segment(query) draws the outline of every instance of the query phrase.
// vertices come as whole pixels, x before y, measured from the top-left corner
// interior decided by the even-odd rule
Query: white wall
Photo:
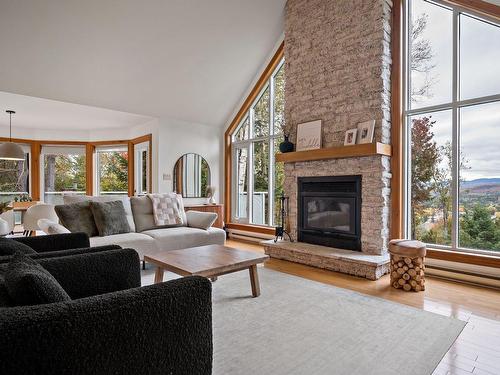
[[[211,175],[211,184],[217,187],[216,196],[217,202],[220,202],[220,190],[222,185],[220,169],[220,165],[222,157],[222,138],[220,135],[220,129],[205,125],[164,118],[160,118],[158,129],[158,175],[159,179],[158,192],[169,192],[173,191],[173,172],[174,166],[178,158],[186,153],[197,153],[206,159],[210,167]],[[186,203],[205,203],[207,199],[185,198]],[[168,177],[167,181],[163,177]]]
[[[165,118],[159,118],[131,128],[91,130],[86,131],[66,129],[65,131],[45,129],[16,128],[13,137],[40,140],[93,141],[131,139],[147,134],[152,134],[152,168],[153,192],[173,192],[173,168],[178,158],[184,154],[192,152],[199,154],[205,158],[210,166],[211,176],[211,184],[217,187],[216,196],[217,203],[221,201],[222,177],[221,171],[223,160],[223,139],[220,133],[220,128]],[[186,198],[186,203],[205,203],[207,199]],[[168,180],[163,179],[164,174],[169,176]]]

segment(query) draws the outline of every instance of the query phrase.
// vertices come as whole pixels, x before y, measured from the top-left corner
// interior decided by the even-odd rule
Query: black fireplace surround
[[[361,175],[348,176],[304,177],[298,178],[298,204],[297,227],[298,241],[349,250],[361,251]]]

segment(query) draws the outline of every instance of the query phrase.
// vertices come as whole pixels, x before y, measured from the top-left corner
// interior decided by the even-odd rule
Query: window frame
[[[0,137],[0,143],[12,141],[12,142],[25,145],[30,148],[29,155],[29,183],[30,195],[34,201],[43,201],[43,173],[42,146],[56,146],[60,147],[69,146],[69,147],[82,146],[85,148],[86,161],[86,195],[96,195],[95,182],[95,162],[94,157],[96,148],[100,146],[113,145],[120,145],[128,148],[129,165],[128,172],[128,196],[134,196],[135,178],[134,145],[145,142],[149,142],[148,151],[148,192],[151,193],[153,189],[153,143],[152,134],[150,133],[132,139],[124,140],[91,141],[57,140],[42,140],[15,138]]]
[[[122,196],[128,195],[128,190],[131,181],[135,181],[135,172],[131,177],[129,165],[135,161],[131,159],[129,150],[131,149],[127,145],[115,144],[108,144],[110,145],[96,147],[94,151],[94,161],[93,161],[95,168],[94,167],[93,182],[94,185],[93,189],[94,195],[101,196],[103,195]],[[102,153],[110,153],[113,152],[127,152],[127,181],[128,189],[120,192],[116,191],[111,194],[102,194],[100,187],[101,166],[99,154]]]
[[[267,227],[271,227],[275,226],[274,219],[274,201],[275,203],[274,190],[275,157],[276,151],[274,150],[275,140],[281,137],[283,133],[275,133],[274,118],[274,111],[275,107],[274,96],[275,77],[284,65],[284,58],[282,55],[277,64],[270,71],[269,77],[261,84],[258,94],[251,103],[248,109],[242,114],[241,119],[236,127],[230,134],[231,150],[231,182],[230,186],[231,190],[231,209],[230,214],[231,222],[242,224],[257,225]],[[255,144],[261,142],[268,142],[268,148],[269,159],[267,196],[268,204],[268,210],[266,220],[268,224],[257,224],[253,223],[253,205],[254,183],[254,148]],[[239,205],[237,159],[237,150],[247,148],[247,178],[246,217],[238,217]],[[265,136],[254,137],[254,126],[255,122],[254,109],[257,104],[262,98],[264,94],[269,88],[269,134]],[[249,118],[249,131],[248,138],[243,140],[237,140],[236,135],[243,126]]]
[[[86,164],[88,161],[86,157],[86,148],[85,144],[77,145],[71,144],[64,144],[54,145],[45,143],[41,144],[39,158],[40,159],[39,164],[40,171],[39,173],[40,179],[39,183],[40,201],[47,203],[45,200],[46,191],[45,182],[45,155],[50,155],[52,154],[44,152],[44,148],[50,148],[59,149],[67,152],[61,152],[53,153],[52,155],[76,155],[69,153],[64,148],[70,149],[81,148],[83,152],[80,154],[84,156]],[[88,184],[92,182],[87,175],[88,169],[87,165],[85,165],[85,183],[86,181],[85,191],[83,191],[83,195],[85,195],[88,188]],[[56,193],[65,193],[63,192],[53,192]]]
[[[409,20],[411,20],[411,9],[410,4],[412,0],[403,0],[402,35],[402,92],[402,163],[403,203],[402,207],[403,229],[405,238],[411,238],[411,159],[411,116],[427,114],[451,109],[452,117],[452,166],[451,170],[452,220],[451,246],[435,244],[427,244],[434,249],[475,254],[491,255],[500,257],[500,253],[496,251],[480,249],[473,249],[459,246],[459,170],[460,166],[458,161],[460,157],[460,109],[495,102],[500,102],[500,94],[490,95],[460,100],[460,73],[459,64],[460,60],[459,49],[460,36],[459,21],[460,14],[464,14],[488,23],[499,25],[499,21],[496,17],[444,0],[424,0],[430,3],[449,9],[452,13],[452,98],[451,102],[411,109],[409,60],[410,46]]]
[[[224,182],[224,215],[226,218],[226,228],[242,230],[257,233],[270,235],[275,233],[275,229],[267,226],[248,224],[243,224],[232,222],[232,216],[234,204],[233,189],[232,190],[234,176],[233,163],[232,137],[241,123],[255,99],[261,92],[264,85],[266,85],[271,75],[284,56],[284,42],[282,42],[270,60],[268,64],[244,101],[224,133],[224,173],[225,177]]]

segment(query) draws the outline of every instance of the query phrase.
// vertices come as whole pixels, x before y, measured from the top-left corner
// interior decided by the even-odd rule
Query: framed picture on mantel
[[[375,120],[372,120],[364,122],[358,124],[357,128],[358,132],[358,144],[372,143],[373,141],[375,124]]]
[[[302,123],[297,125],[297,140],[296,151],[303,151],[319,149],[321,148],[322,122],[321,120],[311,121],[312,122]]]

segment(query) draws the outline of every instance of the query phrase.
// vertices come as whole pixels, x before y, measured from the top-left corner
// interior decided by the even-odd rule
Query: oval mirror
[[[210,184],[210,169],[207,161],[200,155],[193,153],[187,153],[180,157],[174,166],[173,177],[174,190],[185,198],[196,198],[207,197],[207,188]]]

